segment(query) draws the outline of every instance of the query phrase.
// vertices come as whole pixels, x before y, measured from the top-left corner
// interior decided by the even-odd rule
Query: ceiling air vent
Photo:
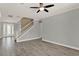
[[[11,15],[9,15],[7,16],[12,18],[14,16]]]

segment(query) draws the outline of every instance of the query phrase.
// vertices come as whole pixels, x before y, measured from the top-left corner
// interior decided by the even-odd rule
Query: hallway
[[[8,37],[6,38],[0,39],[0,56],[79,56],[79,51],[64,47],[57,45],[42,41],[41,39],[28,41],[24,42],[15,43],[14,40],[14,38],[12,37]]]

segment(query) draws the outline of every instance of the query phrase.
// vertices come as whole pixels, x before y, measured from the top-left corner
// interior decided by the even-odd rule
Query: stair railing
[[[19,31],[15,34],[15,38],[17,41],[17,37],[18,38],[31,28],[32,24],[33,26],[33,21],[30,22]]]

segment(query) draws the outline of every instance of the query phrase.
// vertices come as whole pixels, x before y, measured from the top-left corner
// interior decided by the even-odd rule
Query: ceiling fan
[[[41,11],[50,12],[45,8],[49,8],[54,6],[54,4],[43,6],[43,3],[39,3],[39,7],[31,7],[29,8],[38,9],[37,13]]]

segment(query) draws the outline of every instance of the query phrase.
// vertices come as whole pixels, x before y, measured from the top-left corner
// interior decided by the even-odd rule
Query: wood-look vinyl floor
[[[34,40],[23,42],[16,43],[13,41],[9,39],[5,39],[1,39],[0,42],[0,56],[79,56],[79,51],[77,50],[72,49],[65,47],[50,43],[42,41],[41,39]],[[8,40],[10,41],[8,42],[7,40]]]

